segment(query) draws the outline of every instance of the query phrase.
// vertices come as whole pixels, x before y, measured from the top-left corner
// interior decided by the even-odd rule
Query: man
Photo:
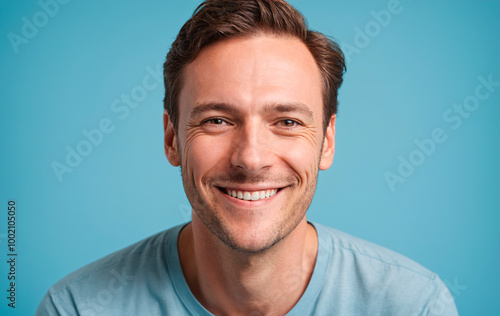
[[[181,30],[168,55],[165,65],[165,151],[170,164],[181,167],[184,188],[192,207],[192,222],[170,229],[104,258],[73,273],[51,288],[38,310],[38,315],[381,315],[457,315],[452,296],[436,275],[401,255],[324,226],[307,222],[306,212],[312,200],[319,170],[330,168],[335,151],[335,118],[338,89],[342,82],[344,59],[338,46],[321,34],[307,30],[302,16],[284,0],[209,0],[202,4]]]

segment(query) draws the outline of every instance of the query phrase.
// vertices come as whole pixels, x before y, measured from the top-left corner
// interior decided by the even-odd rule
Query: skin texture
[[[284,314],[295,305],[306,288],[314,268],[317,251],[317,236],[313,227],[307,223],[305,215],[314,194],[319,169],[324,170],[331,166],[335,147],[335,116],[332,117],[325,133],[322,128],[322,87],[320,71],[306,46],[299,39],[262,34],[221,41],[204,48],[194,61],[184,69],[184,85],[179,98],[179,128],[175,131],[167,114],[164,115],[166,156],[172,165],[181,166],[184,189],[193,208],[192,223],[183,229],[179,238],[179,254],[185,277],[195,297],[210,311],[218,315],[265,315]],[[251,193],[258,191],[277,190],[276,195],[250,202],[227,195],[227,190]]]

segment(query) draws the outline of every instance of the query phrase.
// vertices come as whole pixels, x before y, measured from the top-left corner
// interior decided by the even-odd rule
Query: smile
[[[255,201],[269,198],[275,195],[280,189],[272,189],[257,191],[245,191],[226,189],[222,189],[223,192],[228,195],[234,198],[241,199],[239,200]]]

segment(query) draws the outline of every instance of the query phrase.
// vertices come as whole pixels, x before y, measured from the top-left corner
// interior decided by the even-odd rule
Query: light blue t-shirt
[[[402,255],[320,224],[312,223],[317,230],[319,245],[315,268],[308,287],[299,301],[287,315],[402,315],[406,316],[417,315],[458,315],[452,296],[438,276]],[[212,315],[193,296],[183,276],[178,255],[177,242],[179,233],[184,225],[180,225],[155,235],[103,258],[78,270],[59,281],[46,294],[37,311],[36,316],[55,315],[121,315]],[[285,287],[288,280],[283,280]]]

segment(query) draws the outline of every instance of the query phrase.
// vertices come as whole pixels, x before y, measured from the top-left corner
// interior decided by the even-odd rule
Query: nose
[[[253,124],[249,123],[242,126],[236,134],[233,140],[232,148],[231,161],[232,166],[250,174],[255,174],[269,168],[272,163],[272,146],[271,139],[272,135],[266,133],[266,129],[258,124]]]

